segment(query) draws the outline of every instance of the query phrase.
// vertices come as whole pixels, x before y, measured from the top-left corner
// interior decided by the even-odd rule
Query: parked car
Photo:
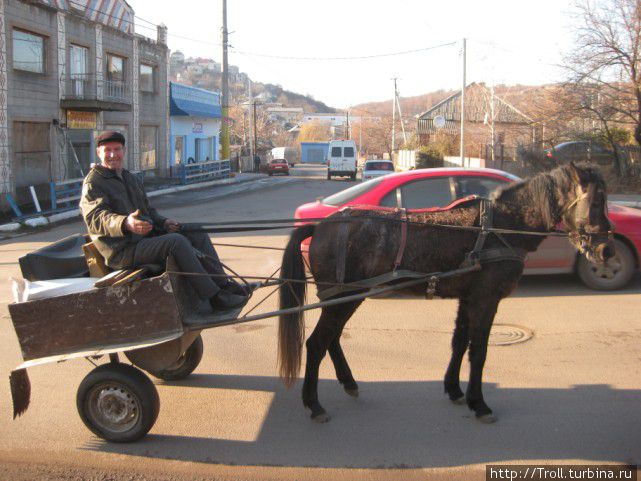
[[[566,163],[571,161],[578,162],[585,161],[594,162],[601,165],[612,165],[614,161],[614,152],[611,150],[595,142],[587,141],[571,141],[561,143],[545,151],[546,157],[558,163]]]
[[[356,148],[355,140],[333,140],[329,142],[327,164],[328,168],[327,173],[327,179],[331,180],[332,176],[346,176],[351,178],[351,180],[356,180],[357,169]]]
[[[366,205],[392,207],[402,207],[410,210],[445,206],[457,199],[472,195],[488,196],[493,190],[503,184],[521,180],[512,174],[498,170],[481,169],[441,168],[437,169],[424,169],[392,174],[370,180],[344,190],[326,198],[299,206],[295,213],[295,219],[318,218],[329,216],[344,206],[355,205]],[[526,259],[525,275],[572,273],[577,274],[584,284],[593,289],[602,290],[620,289],[627,285],[638,268],[641,249],[641,211],[609,202],[609,216],[615,226],[615,256],[601,266],[591,263],[574,249],[567,239],[559,237],[547,237],[536,252],[530,253]],[[303,253],[307,257],[310,239],[306,239],[301,246]]]
[[[267,165],[267,172],[270,177],[274,174],[280,174],[289,175],[289,165],[285,159],[271,159]]]
[[[392,161],[386,160],[370,160],[365,162],[362,172],[362,180],[364,181],[383,176],[390,174],[394,172],[394,165]]]

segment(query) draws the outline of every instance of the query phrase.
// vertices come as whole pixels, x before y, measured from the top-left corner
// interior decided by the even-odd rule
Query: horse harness
[[[407,279],[418,279],[424,276],[428,283],[426,291],[426,298],[430,300],[434,297],[439,279],[443,273],[424,274],[409,270],[400,270],[407,242],[408,219],[406,209],[400,208],[394,210],[399,214],[400,232],[400,240],[392,271],[372,278],[344,284],[349,231],[349,222],[343,222],[339,224],[336,240],[337,255],[336,280],[338,285],[319,291],[317,295],[322,300],[329,299],[343,293],[372,288],[389,282]],[[474,246],[473,250],[466,254],[465,259],[457,270],[462,274],[480,270],[483,264],[502,261],[514,261],[523,264],[527,252],[525,249],[512,247],[500,233],[492,231],[493,223],[493,202],[486,198],[480,198],[479,209],[479,218],[480,230]],[[491,233],[504,245],[500,247],[484,248],[486,242]]]

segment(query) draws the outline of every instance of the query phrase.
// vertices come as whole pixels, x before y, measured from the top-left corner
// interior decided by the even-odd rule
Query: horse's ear
[[[574,180],[584,188],[589,184],[590,180],[590,175],[588,171],[578,166],[572,161],[569,164],[570,172]]]

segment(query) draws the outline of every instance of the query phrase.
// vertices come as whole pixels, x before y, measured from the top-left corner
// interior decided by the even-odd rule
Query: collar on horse
[[[481,198],[479,206],[479,223],[481,228],[474,247],[472,251],[467,254],[465,259],[460,267],[465,267],[475,265],[508,260],[523,263],[527,253],[526,249],[512,247],[507,241],[501,233],[492,230],[493,226],[493,201],[486,198]],[[485,242],[490,235],[494,235],[503,245],[503,247],[488,248],[484,249]]]

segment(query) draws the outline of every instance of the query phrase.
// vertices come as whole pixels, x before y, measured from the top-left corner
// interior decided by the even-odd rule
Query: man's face
[[[123,161],[125,153],[125,147],[119,142],[114,141],[112,142],[108,142],[101,145],[97,148],[97,154],[103,167],[119,172],[123,169]]]

